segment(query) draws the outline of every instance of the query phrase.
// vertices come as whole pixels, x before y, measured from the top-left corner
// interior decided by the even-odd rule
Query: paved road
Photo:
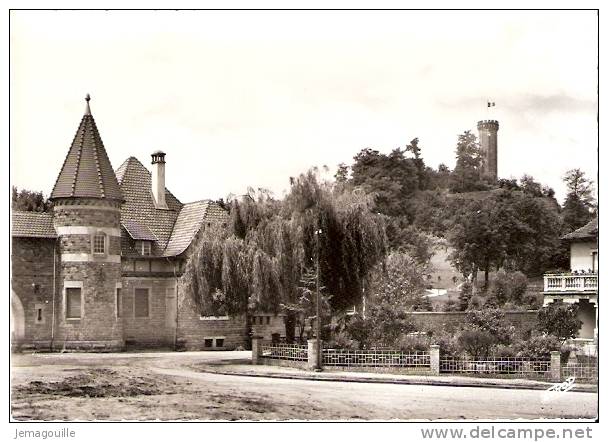
[[[486,388],[375,384],[256,378],[196,372],[196,364],[248,357],[247,352],[187,352],[183,353],[151,353],[18,355],[13,357],[13,385],[22,386],[33,380],[51,382],[79,373],[95,373],[97,379],[104,378],[96,370],[111,369],[110,381],[119,382],[121,378],[133,383],[152,380],[151,385],[163,385],[163,391],[153,395],[91,398],[32,395],[13,402],[15,416],[27,419],[230,419],[307,419],[322,420],[379,419],[383,420],[474,419],[594,418],[597,413],[597,394],[568,392],[549,399],[544,391],[492,389]]]

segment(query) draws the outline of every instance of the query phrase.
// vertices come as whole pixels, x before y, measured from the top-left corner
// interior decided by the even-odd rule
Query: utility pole
[[[322,232],[322,230],[318,228],[315,232],[316,246],[316,336],[318,348],[317,355],[317,364],[316,370],[319,371],[321,370],[322,357],[321,339],[321,326],[320,303],[320,292],[319,269],[319,236]],[[317,228],[318,226],[318,220],[317,222]]]

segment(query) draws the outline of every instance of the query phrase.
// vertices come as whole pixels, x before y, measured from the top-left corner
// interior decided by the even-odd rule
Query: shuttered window
[[[149,317],[149,289],[145,288],[136,288],[134,294],[134,317]]]
[[[66,288],[66,318],[71,319],[80,319],[81,317],[82,303],[81,288]]]

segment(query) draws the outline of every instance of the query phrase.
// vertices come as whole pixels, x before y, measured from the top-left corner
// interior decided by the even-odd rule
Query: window
[[[224,345],[224,339],[222,338],[217,338],[216,341],[216,347],[223,347]]]
[[[106,252],[106,235],[103,233],[98,233],[94,235],[93,242],[93,253],[98,254],[105,254]]]
[[[270,324],[270,320],[271,318],[272,317],[268,316],[266,318],[266,323],[267,325]]]
[[[140,254],[144,256],[152,255],[151,254],[151,241],[139,241],[137,244],[137,249]]]
[[[66,319],[80,319],[82,311],[81,288],[66,288]]]
[[[207,348],[211,348],[213,345],[213,339],[209,338],[208,338],[204,340],[204,347]]]
[[[149,288],[136,288],[134,292],[134,317],[149,317]]]
[[[122,315],[122,297],[121,288],[116,288],[116,317],[121,319]]]

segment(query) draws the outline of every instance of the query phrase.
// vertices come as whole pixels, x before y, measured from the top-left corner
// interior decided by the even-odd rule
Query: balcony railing
[[[598,288],[597,274],[582,274],[578,275],[572,274],[558,274],[554,275],[544,275],[544,292],[596,292]]]

